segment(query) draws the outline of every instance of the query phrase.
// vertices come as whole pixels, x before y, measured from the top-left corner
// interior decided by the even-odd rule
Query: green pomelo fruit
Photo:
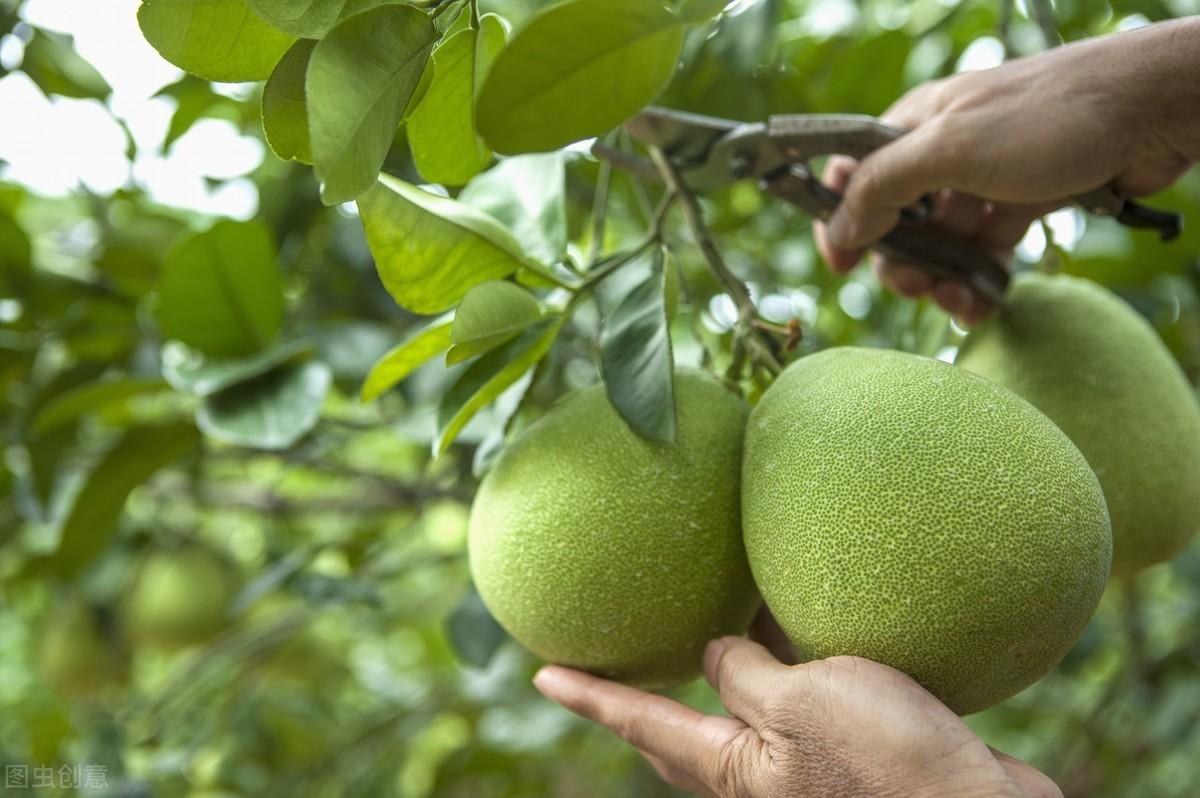
[[[37,653],[37,673],[43,682],[58,692],[75,697],[91,696],[123,683],[128,675],[129,658],[110,616],[80,600],[73,599],[60,602],[51,610],[41,631]]]
[[[676,372],[677,438],[674,444],[653,443],[637,436],[614,411],[602,386],[593,386],[564,399],[512,442],[483,481],[472,508],[469,526],[469,549],[472,577],[489,611],[511,635],[541,658],[642,686],[661,687],[699,675],[704,645],[716,636],[744,633],[760,602],[742,546],[739,505],[739,475],[747,407],[714,379],[696,372]]]
[[[806,357],[788,368],[764,395],[748,421],[743,475],[743,521],[749,561],[766,603],[801,655],[812,660],[841,654],[865,657],[905,671],[960,715],[998,703],[1036,681],[1064,656],[1090,619],[1103,591],[1111,558],[1111,531],[1100,485],[1080,452],[1048,418],[1018,396],[980,377],[935,360],[889,351],[843,348]]]
[[[1056,422],[1084,454],[1101,482],[1112,521],[1114,540],[1113,575],[1124,576],[1178,554],[1200,526],[1200,408],[1195,391],[1152,327],[1127,304],[1101,286],[1083,279],[1030,274],[1016,280],[1003,311],[968,336],[956,364],[1005,386],[1024,397]]]
[[[214,553],[197,546],[189,546],[178,550],[158,550],[148,553],[139,564],[124,600],[124,619],[130,638],[137,642],[172,648],[203,642],[227,626],[229,619],[229,606],[237,588],[233,568]]]

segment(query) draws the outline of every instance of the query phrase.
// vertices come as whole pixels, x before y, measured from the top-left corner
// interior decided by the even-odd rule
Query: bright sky
[[[46,97],[23,73],[11,73],[0,81],[0,158],[10,163],[0,174],[47,196],[63,196],[80,183],[104,195],[127,183],[131,174],[159,203],[242,219],[255,215],[258,205],[257,190],[248,179],[232,179],[213,190],[203,178],[238,178],[259,166],[265,154],[260,139],[241,135],[232,123],[222,120],[201,120],[165,154],[160,151],[176,103],[170,98],[151,99],[162,87],[179,79],[183,74],[160,57],[141,36],[136,19],[137,0],[28,0],[23,10],[24,19],[36,26],[73,35],[78,53],[99,70],[114,90],[108,104],[113,114],[125,122],[138,145],[138,157],[132,165],[125,157],[125,133],[97,101]],[[9,35],[0,42],[0,61],[10,66],[19,60],[20,41]],[[219,90],[237,92],[244,87],[226,85]]]

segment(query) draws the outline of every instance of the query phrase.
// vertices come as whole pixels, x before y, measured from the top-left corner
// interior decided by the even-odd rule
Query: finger
[[[980,245],[988,249],[1005,251],[1011,250],[1022,240],[1031,224],[1041,217],[1069,203],[1056,201],[1031,205],[1019,204],[1000,204],[994,205],[977,238]]]
[[[937,193],[934,210],[931,220],[940,227],[965,240],[974,239],[992,216],[992,207],[990,203],[978,197],[960,192],[944,189]]]
[[[695,779],[685,772],[671,766],[660,758],[639,749],[640,753],[662,779],[673,787],[703,796],[713,795],[705,785]]]
[[[889,124],[910,130],[929,120],[942,110],[946,94],[945,87],[946,80],[936,80],[924,83],[907,92],[881,115],[881,119]]]
[[[959,321],[966,326],[973,326],[983,321],[995,310],[995,306],[987,300],[975,294],[972,299],[972,304],[970,310],[962,312],[959,316]]]
[[[844,274],[854,268],[862,258],[864,250],[860,248],[847,250],[831,246],[828,240],[826,224],[819,221],[814,224],[814,234],[817,247],[822,257],[834,272]],[[845,156],[832,156],[827,161],[821,180],[835,192],[840,193],[844,191],[857,164],[855,159]]]
[[[961,317],[971,312],[974,304],[974,297],[970,289],[960,283],[948,281],[941,281],[934,287],[933,296],[938,305],[955,317]]]
[[[788,666],[783,665],[762,645],[740,637],[723,637],[708,643],[704,658],[704,669],[706,678],[720,696],[723,704],[729,712],[756,729],[764,723],[767,706],[778,693],[776,686],[790,672]]]
[[[882,284],[894,293],[910,298],[918,298],[931,292],[934,287],[934,280],[928,273],[922,270],[916,265],[887,258],[881,258],[873,263],[876,275]]]
[[[862,161],[852,175],[842,202],[835,211],[829,223],[827,231],[829,246],[848,251],[865,246],[880,238],[897,223],[901,209],[916,202],[922,195],[933,192],[947,183],[946,160],[937,153],[939,125],[932,123],[920,127],[907,135],[877,150]]]
[[[1063,793],[1054,781],[1044,774],[1027,764],[993,748],[992,753],[1011,778],[1021,790],[1022,794],[1031,798],[1062,798]]]
[[[572,711],[609,729],[629,743],[706,784],[714,784],[721,749],[748,728],[733,718],[706,716],[676,701],[603,679],[569,668],[549,666],[539,670],[533,682],[541,693]]]

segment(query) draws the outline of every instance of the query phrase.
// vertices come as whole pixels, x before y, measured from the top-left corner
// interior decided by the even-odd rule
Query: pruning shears
[[[650,106],[624,125],[630,135],[645,145],[658,148],[679,171],[687,187],[698,192],[713,190],[743,179],[756,179],[763,190],[794,205],[816,219],[827,220],[842,199],[839,194],[822,183],[808,163],[816,157],[837,154],[860,158],[908,133],[873,116],[850,114],[803,114],[771,116],[766,122],[747,123]],[[928,196],[917,205],[904,211],[897,226],[871,247],[878,252],[926,270],[934,279],[961,282],[991,302],[1001,302],[1009,281],[1008,269],[996,257],[927,222],[932,201]],[[1163,240],[1175,238],[1183,228],[1180,214],[1149,208],[1120,196],[1110,185],[1073,197],[1080,206],[1094,214],[1110,216],[1125,226],[1158,230]],[[595,152],[619,166],[647,175],[657,175],[652,163],[598,143]]]

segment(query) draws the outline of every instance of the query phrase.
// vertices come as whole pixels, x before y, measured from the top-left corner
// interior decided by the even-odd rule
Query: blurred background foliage
[[[102,765],[111,796],[452,796],[671,796],[630,748],[538,697],[528,681],[537,663],[500,633],[470,590],[464,551],[466,517],[476,475],[509,428],[523,424],[565,391],[596,381],[596,313],[577,313],[517,407],[513,396],[476,418],[448,455],[431,457],[434,407],[460,369],[433,362],[371,404],[357,396],[371,363],[423,321],[397,308],[380,285],[352,207],[322,207],[310,169],[267,156],[252,172],[264,242],[283,280],[279,341],[258,360],[219,361],[199,375],[165,338],[172,304],[160,280],[165,255],[180,237],[216,221],[203,213],[159,204],[135,181],[104,195],[82,187],[65,197],[43,197],[0,172],[0,383],[3,441],[0,484],[0,765]],[[683,63],[662,104],[746,120],[778,112],[880,112],[917,82],[1043,49],[1054,30],[1070,41],[1200,10],[1196,0],[1061,0],[1036,4],[998,0],[749,0],[689,37]],[[1075,649],[1054,673],[1021,695],[969,720],[988,743],[1047,770],[1071,796],[1195,796],[1200,769],[1200,544],[1176,560],[1112,590]],[[883,346],[950,358],[961,334],[938,309],[886,295],[866,268],[844,279],[827,273],[814,252],[808,220],[742,184],[705,198],[705,210],[728,261],[752,287],[764,318],[803,326],[802,351],[840,344]],[[1171,245],[1067,209],[1030,232],[1016,266],[1082,274],[1112,287],[1152,321],[1193,381],[1200,377],[1200,174],[1195,171],[1152,202],[1184,212],[1192,226]],[[107,102],[111,88],[62,35],[23,22],[21,2],[2,1],[0,31],[10,42],[5,71],[22,72],[47,94]],[[727,361],[734,311],[679,228],[668,231],[685,291],[673,328],[678,361]],[[202,120],[217,117],[259,136],[258,87],[234,92],[185,76],[160,92],[176,104],[162,151]],[[586,250],[599,165],[580,150],[567,157],[565,198],[571,246]],[[611,189],[607,249],[628,245],[644,233],[648,211],[635,183],[617,173]],[[480,4],[519,25],[541,2],[494,0]],[[418,182],[401,131],[385,170]],[[715,710],[712,693],[701,683],[677,691],[689,702]],[[24,124],[0,108],[4,126]]]

